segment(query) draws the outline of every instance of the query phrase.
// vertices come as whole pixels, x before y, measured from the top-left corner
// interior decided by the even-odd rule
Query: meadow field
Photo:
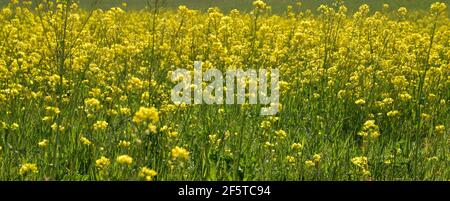
[[[197,1],[149,1],[147,6],[132,1],[110,4],[98,3],[95,7],[73,0],[19,1],[15,0],[4,2],[0,10],[0,180],[137,180],[158,181],[181,180],[282,180],[450,180],[450,22],[447,2],[419,1],[302,1],[275,5],[275,1],[239,1],[240,9],[234,9],[232,1]],[[280,73],[278,114],[271,116],[260,116],[261,104],[175,104],[171,99],[171,91],[177,83],[171,80],[171,73],[179,68],[193,70],[194,61],[202,61],[204,71],[214,68],[224,72],[228,69],[278,69]]]

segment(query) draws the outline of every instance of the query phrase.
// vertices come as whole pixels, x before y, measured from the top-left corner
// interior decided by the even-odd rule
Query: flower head
[[[144,107],[140,107],[140,109],[136,112],[134,118],[133,116],[133,121],[138,124],[145,121],[150,121],[153,123],[155,123],[159,121],[159,116],[158,111],[157,109],[153,107],[149,108]]]
[[[145,178],[145,180],[150,181],[154,180],[153,179],[157,174],[157,172],[155,170],[147,168],[148,167],[142,167],[140,171],[139,176]]]
[[[189,158],[189,154],[191,154],[186,149],[178,147],[177,145],[176,147],[171,150],[171,154],[174,159],[179,158],[186,160]]]
[[[98,121],[93,125],[93,129],[96,130],[104,130],[108,127],[108,123],[105,121]]]
[[[82,143],[82,144],[87,145],[91,145],[91,141],[88,139],[84,137],[81,137],[80,140]]]
[[[22,165],[19,170],[19,174],[21,175],[25,175],[29,173],[38,173],[38,169],[36,164],[30,163],[26,163]]]
[[[43,148],[48,146],[49,142],[47,139],[43,139],[45,140],[40,141],[38,144],[39,147]]]
[[[101,156],[99,160],[98,158],[96,161],[96,167],[100,169],[103,169],[110,165],[110,160],[107,158],[103,156]]]
[[[266,3],[261,0],[257,0],[253,2],[253,6],[259,9],[263,9],[266,8],[267,4],[266,6]]]
[[[315,166],[315,163],[311,160],[306,160],[305,163],[306,167],[310,168]]]
[[[319,163],[321,159],[321,155],[319,154],[314,154],[313,157],[314,162],[318,163],[318,161]]]
[[[122,156],[118,156],[116,160],[119,164],[126,165],[131,165],[133,161],[133,158],[127,155],[120,155]]]

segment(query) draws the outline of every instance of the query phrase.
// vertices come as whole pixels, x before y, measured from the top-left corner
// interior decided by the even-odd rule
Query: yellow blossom
[[[144,107],[140,107],[139,111],[136,112],[134,118],[133,116],[133,121],[138,124],[145,121],[150,121],[153,123],[155,123],[159,121],[159,115],[157,109],[153,107],[149,108]]]
[[[108,123],[105,121],[96,121],[98,122],[94,123],[93,128],[95,130],[104,130],[108,127]]]
[[[295,163],[296,160],[295,157],[291,156],[287,156],[286,159],[288,163]]]
[[[363,105],[367,102],[363,99],[359,99],[355,101],[355,104],[359,105]]]
[[[99,160],[98,158],[96,161],[96,167],[100,169],[103,169],[110,165],[110,160],[107,158],[103,156],[101,156]]]
[[[253,6],[254,6],[259,9],[263,9],[267,6],[266,3],[265,3],[261,0],[257,0],[253,2]]]
[[[157,174],[157,172],[155,170],[147,168],[148,167],[142,167],[140,171],[139,176],[145,178],[145,180],[150,181],[154,180],[153,179]]]
[[[305,163],[306,167],[310,168],[315,166],[315,163],[311,160],[306,160]]]
[[[177,145],[175,148],[173,148],[171,152],[172,156],[174,159],[179,158],[186,160],[189,158],[189,154],[191,154],[186,149],[178,147]]]
[[[128,147],[132,144],[128,141],[124,140],[120,140],[118,146],[127,148]]]
[[[157,132],[157,127],[155,125],[151,124],[149,124],[148,127],[149,131],[154,134],[158,133]]]
[[[393,117],[398,115],[399,113],[399,111],[398,110],[394,110],[387,113],[388,118],[389,117]]]
[[[80,137],[80,142],[81,140],[82,144],[87,145],[91,145],[91,141],[88,139],[84,137]]]
[[[43,139],[45,140],[40,141],[38,144],[39,147],[44,148],[48,146],[49,142],[47,139]]]
[[[440,134],[443,134],[445,131],[445,126],[443,125],[439,125],[435,126],[435,131]]]
[[[24,165],[23,163],[19,170],[19,174],[21,175],[25,175],[29,173],[38,173],[38,168],[36,164],[30,163],[25,163]]]
[[[133,161],[133,158],[128,155],[121,155],[119,156],[118,156],[116,160],[119,164],[126,165],[131,165]]]
[[[294,143],[291,145],[291,149],[296,150],[302,149],[303,147],[304,146],[300,143]]]
[[[275,131],[275,135],[281,138],[283,138],[287,137],[287,133],[283,130],[277,130],[279,131]]]

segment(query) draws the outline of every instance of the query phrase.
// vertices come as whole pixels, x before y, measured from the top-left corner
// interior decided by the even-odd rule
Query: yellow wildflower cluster
[[[0,180],[15,178],[44,180],[55,178],[97,180],[135,179],[150,180],[280,180],[347,180],[349,167],[375,180],[413,179],[418,180],[449,180],[448,163],[450,92],[450,20],[446,3],[438,2],[421,9],[409,6],[419,1],[409,1],[403,5],[381,3],[373,10],[373,1],[356,7],[340,0],[331,5],[324,3],[316,8],[308,8],[308,3],[271,7],[275,1],[256,0],[238,2],[249,9],[224,10],[219,7],[197,10],[184,5],[168,8],[160,1],[152,1],[152,7],[136,6],[118,3],[118,7],[86,9],[86,2],[53,0],[34,1],[2,0],[0,11]],[[175,104],[172,98],[174,88],[185,82],[183,94],[191,98],[211,96],[237,99],[238,86],[228,86],[207,95],[209,87],[220,83],[204,79],[208,70],[219,70],[224,78],[225,72],[231,70],[262,73],[266,69],[268,91],[258,85],[258,94],[249,88],[255,81],[245,79],[245,104],[202,105],[185,103]],[[279,103],[264,103],[263,95],[273,95],[273,88],[280,91]],[[278,107],[278,114],[271,116],[260,116],[261,109],[269,106]],[[187,70],[177,83],[170,78],[178,69]],[[202,76],[196,76],[194,61],[202,61]],[[274,76],[274,70],[279,71],[278,86],[271,87]],[[256,98],[258,104],[250,104],[249,98]],[[143,6],[145,1],[132,1]],[[194,84],[201,78],[201,87]],[[239,81],[225,80],[236,85]]]
[[[116,160],[119,164],[124,165],[131,165],[133,161],[133,158],[128,155],[121,155],[119,156],[118,156]]]
[[[94,123],[93,128],[95,130],[105,130],[108,126],[109,124],[105,121],[96,121],[98,122]]]
[[[188,151],[184,148],[182,148],[177,146],[171,150],[172,159],[173,158],[175,159],[180,158],[185,160],[189,159],[189,153],[190,155],[189,151]]]
[[[368,169],[368,161],[367,157],[355,157],[351,159],[351,161],[358,169],[361,174],[365,176],[370,176],[370,171]]]
[[[148,167],[142,167],[139,174],[140,177],[145,178],[145,180],[150,181],[154,180],[153,179],[157,174],[157,172],[155,170],[147,168]]]
[[[140,107],[140,109],[136,112],[134,118],[133,116],[133,121],[138,124],[142,122],[151,121],[149,122],[155,123],[159,121],[159,115],[157,109],[153,107],[152,108]]]
[[[103,156],[101,157],[100,158],[96,160],[95,164],[97,168],[102,169],[103,169],[110,165],[110,160],[107,158]]]
[[[26,163],[22,165],[19,170],[19,174],[21,175],[25,175],[29,173],[38,173],[38,168],[36,164],[30,163]]]
[[[379,127],[375,124],[375,120],[368,120],[363,124],[362,131],[358,132],[358,135],[364,137],[362,138],[376,139],[380,136]]]

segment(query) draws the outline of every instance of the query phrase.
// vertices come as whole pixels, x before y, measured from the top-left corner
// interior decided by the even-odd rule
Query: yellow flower
[[[103,156],[101,156],[100,159],[96,160],[96,167],[100,169],[103,169],[110,165],[110,160],[107,158]]]
[[[88,139],[84,137],[81,137],[80,140],[82,143],[82,144],[87,145],[91,145],[91,141]]]
[[[363,128],[364,130],[375,129],[379,127],[376,125],[375,124],[375,120],[369,120],[365,122]]]
[[[387,113],[388,118],[389,117],[393,117],[398,115],[399,113],[399,111],[398,110],[394,110]]]
[[[287,137],[287,133],[283,130],[277,130],[279,131],[275,131],[276,136],[281,137],[279,138],[283,138]]]
[[[321,155],[319,154],[314,154],[313,157],[313,161],[317,163],[320,162],[321,158]]]
[[[253,6],[259,9],[263,9],[266,8],[267,4],[266,6],[266,2],[265,4],[262,0],[257,0],[253,2]]]
[[[139,111],[136,112],[134,118],[133,116],[133,121],[138,124],[144,121],[150,121],[153,123],[155,123],[159,121],[159,115],[157,109],[153,107],[149,108],[144,107],[140,107]]]
[[[151,133],[156,134],[157,132],[157,127],[155,125],[151,124],[149,124],[148,127],[148,129]]]
[[[433,3],[430,8],[430,12],[434,13],[432,14],[437,14],[437,15],[441,13],[445,12],[445,11],[447,7],[445,3],[437,2],[435,3]]]
[[[51,125],[51,129],[55,132],[58,131],[62,131],[61,132],[65,130],[65,127],[57,124],[58,123],[54,123]]]
[[[49,142],[47,139],[43,139],[45,140],[40,141],[38,144],[39,147],[43,148],[48,146]]]
[[[341,99],[345,96],[346,92],[346,90],[339,90],[338,93],[338,98]]]
[[[431,120],[432,116],[431,118],[431,115],[424,113],[422,113],[421,116],[422,119],[426,121]]]
[[[443,125],[439,125],[435,126],[435,129],[437,133],[442,134],[445,132],[445,126]]]
[[[178,132],[177,131],[173,131],[168,133],[169,137],[174,138],[178,136]]]
[[[378,138],[381,134],[377,131],[374,131],[370,132],[370,136],[373,140],[374,139]]]
[[[269,121],[262,121],[260,127],[264,129],[269,129],[271,126],[271,122]]]
[[[127,155],[120,155],[122,156],[118,156],[116,160],[119,164],[126,165],[131,165],[133,161],[133,158]]]
[[[104,130],[108,127],[108,123],[105,121],[96,121],[98,122],[94,123],[93,128],[95,130]]]
[[[370,176],[371,174],[369,170],[365,169],[363,169],[362,172],[363,176]]]
[[[361,131],[356,134],[363,137],[367,137],[368,135],[368,133],[364,131]]]
[[[371,173],[370,172],[368,169],[368,161],[367,157],[362,156],[360,157],[355,157],[351,159],[351,162],[356,166],[357,166],[359,173],[363,175],[364,176],[370,176]],[[390,161],[385,161],[385,164],[390,164]]]
[[[369,136],[370,138],[375,139],[379,137],[381,135],[379,131],[379,127],[375,124],[375,120],[367,120],[364,124],[362,130],[357,133],[357,135],[364,137],[364,138]]]
[[[315,163],[311,160],[306,160],[305,163],[306,167],[310,168],[315,166]]]
[[[20,168],[19,171],[20,176],[21,175],[24,175],[28,173],[38,173],[38,169],[36,164],[28,163],[23,164]]]
[[[58,124],[57,123],[53,123],[51,126],[51,127],[53,131],[57,131],[58,129]]]
[[[436,156],[431,157],[427,158],[427,161],[437,161],[440,159]]]
[[[46,111],[50,113],[56,114],[56,115],[60,114],[60,111],[58,107],[52,107],[48,106],[50,107],[46,107]]]
[[[406,102],[412,99],[412,96],[409,94],[405,92],[400,94],[399,95],[400,99],[405,102]]]
[[[296,160],[295,157],[291,156],[287,156],[286,159],[288,163],[295,163]]]
[[[13,123],[10,128],[12,129],[10,130],[17,130],[19,128],[19,124],[15,123]]]
[[[120,108],[119,110],[120,114],[125,115],[130,115],[131,114],[131,110],[128,108]]]
[[[300,143],[294,143],[291,145],[291,149],[296,150],[304,148],[302,147],[304,146]]]
[[[172,157],[175,159],[177,158],[181,158],[185,160],[187,160],[189,157],[190,152],[186,150],[186,149],[178,147],[177,145],[176,147],[171,150]]]
[[[157,172],[155,170],[147,168],[148,167],[142,167],[140,171],[139,176],[145,178],[145,180],[150,181],[154,180],[153,179],[157,174]]]
[[[268,141],[266,141],[264,145],[264,147],[270,149],[274,147],[275,145],[275,144]]]
[[[46,116],[41,120],[45,122],[50,122],[52,119],[52,117],[48,116]]]
[[[404,7],[400,7],[397,12],[398,12],[399,15],[403,17],[404,16],[407,14],[408,10]]]
[[[128,141],[122,140],[120,140],[118,146],[125,147],[125,148],[130,146],[132,144]]]
[[[97,109],[101,108],[101,104],[100,101],[95,98],[89,98],[85,100],[85,106],[88,108]]]
[[[128,88],[129,90],[136,89],[142,89],[144,87],[144,83],[143,81],[136,77],[132,77],[129,81],[128,79]]]
[[[359,99],[355,101],[355,104],[359,105],[363,105],[367,102],[363,99]]]
[[[368,164],[368,160],[367,157],[355,157],[351,159],[351,162],[355,165],[361,168],[366,168],[367,164]]]

